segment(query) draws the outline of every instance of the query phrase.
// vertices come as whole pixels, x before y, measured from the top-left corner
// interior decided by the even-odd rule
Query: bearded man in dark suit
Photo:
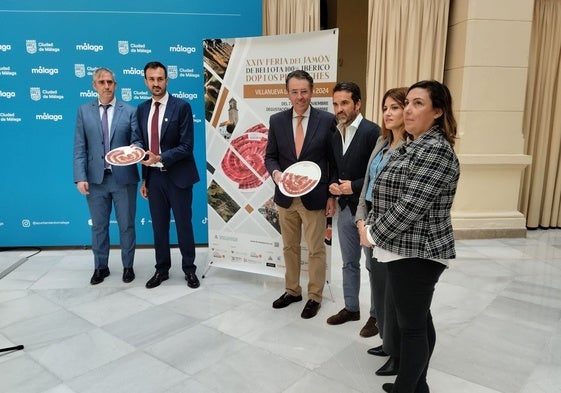
[[[148,62],[144,68],[145,83],[152,93],[152,98],[139,105],[137,110],[138,128],[134,135],[133,143],[147,151],[147,156],[143,163],[141,195],[149,201],[154,237],[156,262],[154,275],[146,284],[146,288],[154,288],[169,278],[169,270],[171,266],[171,257],[169,236],[171,215],[172,210],[175,221],[179,247],[182,257],[182,267],[188,287],[197,288],[200,284],[196,275],[194,234],[191,220],[192,214],[193,185],[200,180],[193,153],[194,141],[194,130],[192,110],[190,104],[169,94],[167,90],[168,79],[166,66],[159,62]]]

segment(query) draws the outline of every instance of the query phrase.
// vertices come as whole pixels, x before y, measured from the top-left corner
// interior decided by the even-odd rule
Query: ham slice
[[[145,155],[145,151],[141,148],[137,147],[124,146],[119,148],[114,149],[107,153],[105,158],[108,163],[112,165],[122,166],[134,164],[138,162],[143,159]]]

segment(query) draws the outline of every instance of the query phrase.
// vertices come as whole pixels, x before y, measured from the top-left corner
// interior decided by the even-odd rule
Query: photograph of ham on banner
[[[218,38],[204,40],[204,64],[208,213],[210,267],[219,267],[283,277],[285,271],[278,214],[273,198],[275,185],[265,167],[264,160],[267,142],[269,116],[291,107],[285,85],[286,74],[302,68],[314,78],[314,90],[311,104],[316,108],[332,112],[332,89],[337,80],[337,59],[338,29],[317,32],[287,35],[226,39]],[[307,275],[307,247],[303,240],[302,255],[302,272]],[[331,248],[327,246],[328,282],[330,277]],[[314,183],[313,179],[305,179],[309,185]]]

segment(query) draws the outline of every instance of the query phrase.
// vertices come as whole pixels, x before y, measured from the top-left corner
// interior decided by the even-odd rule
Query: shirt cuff
[[[368,241],[374,246],[375,246],[375,242],[371,235],[370,230],[371,225],[365,225],[366,235]]]

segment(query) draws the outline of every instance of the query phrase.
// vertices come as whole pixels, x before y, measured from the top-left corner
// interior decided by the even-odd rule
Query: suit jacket
[[[333,160],[331,142],[333,133],[335,129],[335,117],[331,113],[311,107],[304,141],[300,157],[296,157],[293,128],[293,108],[274,114],[270,118],[267,147],[265,157],[265,165],[271,176],[275,170],[283,171],[291,165],[299,161],[312,161],[319,165],[321,172],[321,177],[317,186],[309,193],[301,197],[303,205],[309,210],[319,210],[325,208],[329,194],[328,188],[330,176],[330,170],[333,170]],[[277,185],[275,189],[274,201],[280,206],[286,208],[290,207],[293,199],[283,194]]]
[[[364,177],[370,155],[376,143],[381,128],[375,123],[363,118],[360,123],[352,140],[344,155],[343,152],[343,144],[340,132],[336,132],[333,136],[333,153],[336,166],[336,170],[332,172],[331,183],[338,183],[338,179],[350,180],[353,194],[349,195],[342,195],[338,197],[338,204],[342,210],[348,205],[353,215],[355,216],[360,193],[364,182]]]
[[[370,233],[377,247],[405,257],[413,257],[427,259],[455,259],[454,239],[450,212],[456,191],[460,173],[459,162],[452,147],[444,137],[436,125],[413,141],[404,145],[395,151],[377,178],[374,185],[372,209],[366,223],[370,225]]]
[[[162,161],[169,177],[178,188],[185,188],[191,186],[200,180],[196,165],[193,151],[194,147],[194,130],[192,110],[190,104],[181,99],[175,97],[170,94],[168,99],[160,132],[160,146]],[[152,98],[138,105],[137,114],[138,126],[133,135],[133,143],[141,147],[145,150],[149,150],[148,119],[152,102]],[[150,180],[148,167],[142,166],[142,177],[148,184]]]
[[[74,142],[74,161],[73,166],[74,182],[85,181],[95,184],[101,184],[103,180],[105,160],[104,155],[103,133],[101,123],[98,99],[79,106],[76,123]],[[130,145],[133,130],[137,129],[136,111],[133,107],[117,99],[114,110],[110,133],[110,150],[119,147]],[[137,165],[130,165],[126,166],[112,166],[113,175],[118,184],[133,184],[138,182],[139,178]]]

